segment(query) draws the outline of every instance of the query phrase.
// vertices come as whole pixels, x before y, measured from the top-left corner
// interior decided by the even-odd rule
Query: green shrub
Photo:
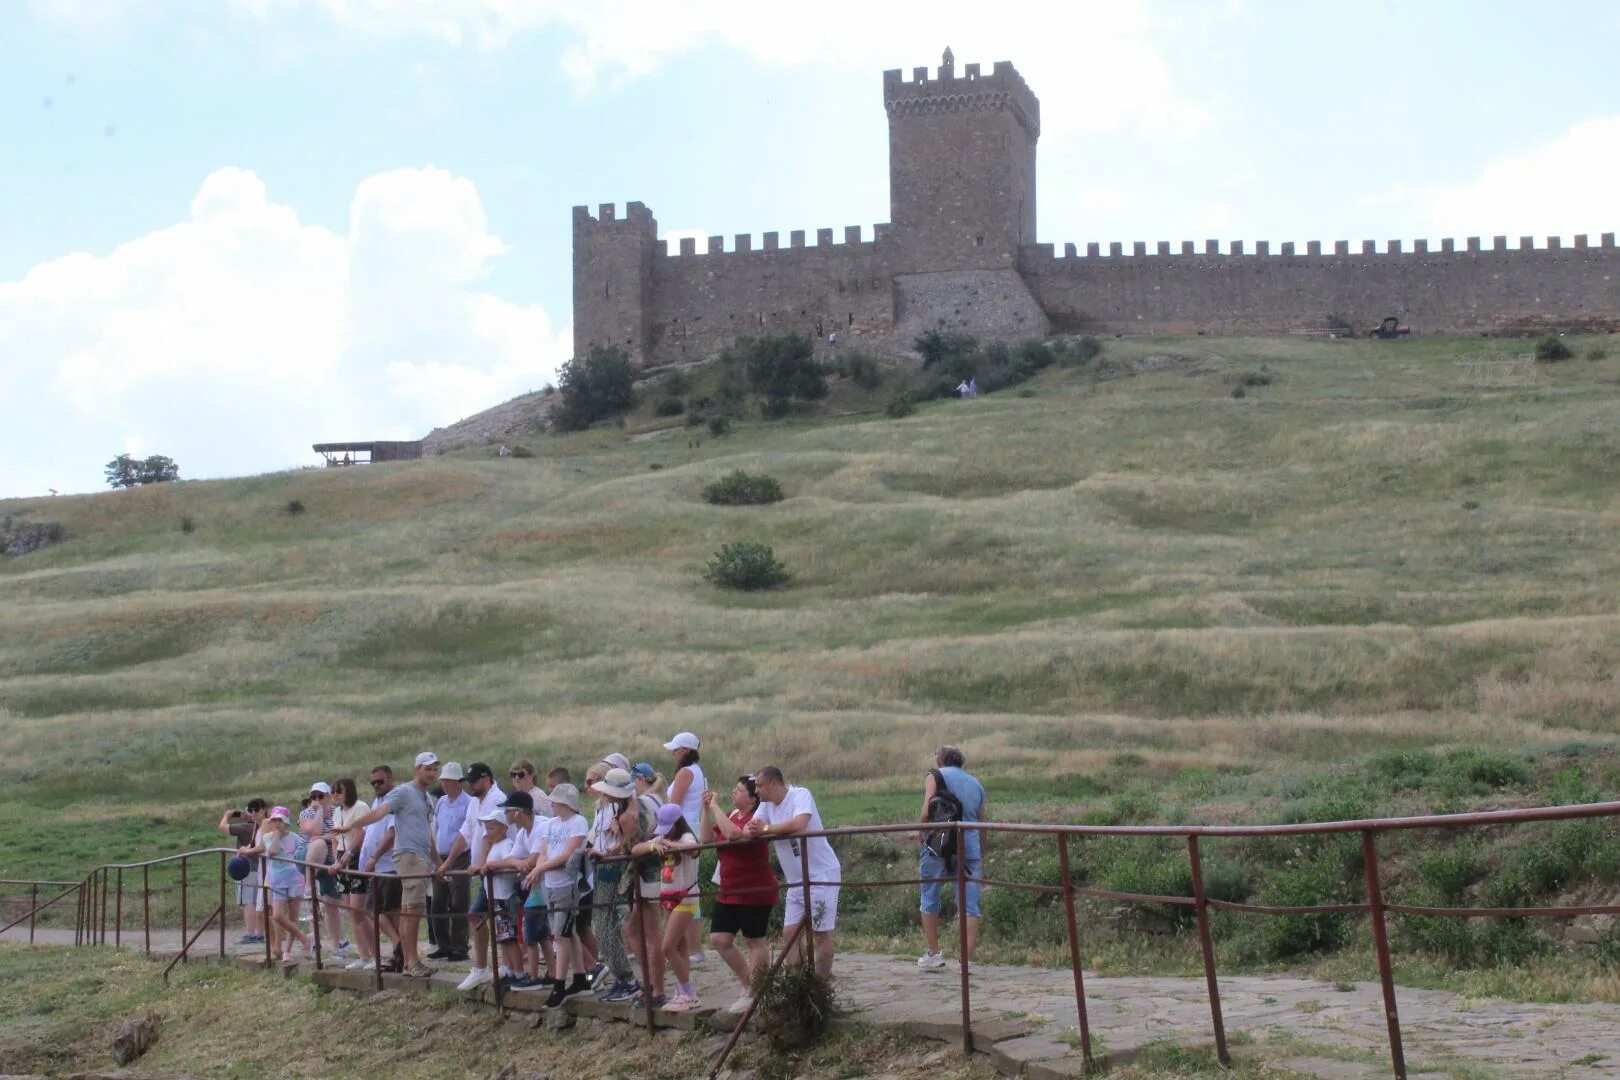
[[[1270,385],[1273,381],[1273,376],[1267,372],[1262,371],[1258,372],[1245,372],[1239,378],[1239,385],[1246,387],[1261,387]]]
[[[523,459],[531,459],[535,457],[534,451],[522,445],[515,445],[510,450],[510,456],[514,458]]]
[[[813,401],[824,398],[828,391],[825,375],[814,358],[810,339],[796,334],[781,334],[758,339],[742,339],[722,354],[722,363],[729,370],[742,372],[750,389],[768,399]]]
[[[660,391],[668,397],[682,398],[690,391],[691,381],[685,371],[675,370],[666,375],[660,384]]]
[[[742,470],[737,470],[709,484],[703,490],[703,498],[711,504],[724,505],[763,505],[781,501],[784,497],[781,486],[775,478],[767,475],[752,475]]]
[[[289,515],[297,515],[303,513],[305,509],[304,504],[298,499],[295,498],[288,501],[285,505],[285,512]]]
[[[1505,787],[1523,787],[1531,781],[1530,767],[1521,756],[1504,751],[1471,748],[1452,752],[1444,760],[1438,778],[1443,789],[1453,793],[1483,795]]]
[[[1060,364],[1064,367],[1074,367],[1087,365],[1101,355],[1104,349],[1103,341],[1092,335],[1085,335],[1068,343],[1064,348],[1060,357]]]
[[[184,534],[190,534],[194,532],[196,528],[195,520],[190,515],[183,515],[179,521],[179,525],[180,531]]]
[[[1439,902],[1428,906],[1459,905],[1464,900],[1467,889],[1484,876],[1486,870],[1478,845],[1464,840],[1428,855],[1419,862],[1419,873]]]
[[[832,979],[818,973],[812,965],[801,963],[786,963],[773,974],[769,965],[761,966],[753,975],[750,991],[755,1000],[758,1026],[778,1054],[786,1054],[802,1050],[812,1045],[826,1030],[833,1016],[835,1001]]]
[[[593,346],[585,358],[574,357],[564,364],[559,375],[560,405],[553,413],[553,425],[560,431],[581,430],[596,422],[625,412],[634,405],[634,369],[629,355],[622,348]]]
[[[711,436],[720,437],[729,434],[732,428],[730,419],[724,416],[713,416],[706,423]]]
[[[760,400],[760,413],[763,419],[773,420],[782,419],[792,413],[793,405],[791,399],[784,397],[767,397]]]
[[[916,398],[909,392],[902,392],[894,397],[885,407],[885,413],[889,418],[896,419],[903,418],[911,415],[915,412]]]
[[[1346,915],[1329,913],[1265,917],[1261,927],[1260,938],[1265,954],[1272,959],[1286,959],[1305,954],[1332,951],[1344,940],[1349,924]],[[1292,866],[1269,872],[1260,893],[1260,903],[1272,906],[1313,906],[1341,902],[1344,885],[1340,871],[1332,859],[1312,858]]]
[[[1601,346],[1593,346],[1586,353],[1586,359],[1593,362],[1600,361],[1606,358],[1607,352],[1605,348]]]
[[[1439,769],[1440,761],[1432,751],[1424,749],[1412,751],[1394,750],[1380,752],[1368,760],[1367,769],[1369,776],[1396,791],[1410,790],[1422,786]]]
[[[655,415],[662,417],[668,417],[682,415],[686,410],[685,402],[676,397],[667,397],[659,401],[655,407]]]
[[[1555,362],[1570,359],[1574,354],[1567,344],[1558,336],[1549,335],[1538,342],[1535,351],[1535,357],[1538,361]]]
[[[1235,399],[1242,399],[1247,396],[1247,392],[1244,386],[1240,384],[1233,387],[1231,391],[1230,396]]]
[[[708,563],[703,576],[706,580],[720,587],[748,591],[767,589],[786,583],[790,576],[784,566],[776,560],[772,548],[759,542],[745,541],[725,544]]]
[[[872,390],[881,385],[883,381],[883,372],[875,359],[856,350],[838,355],[834,369],[839,376],[849,379],[862,389]]]

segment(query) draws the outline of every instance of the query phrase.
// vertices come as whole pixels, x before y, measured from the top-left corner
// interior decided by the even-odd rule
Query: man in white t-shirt
[[[486,762],[473,762],[465,771],[463,787],[473,798],[460,831],[452,842],[450,851],[441,853],[441,861],[435,873],[442,878],[453,871],[462,852],[469,853],[469,864],[480,864],[485,860],[488,844],[481,819],[486,813],[500,808],[506,797],[495,781],[493,770]],[[494,973],[485,965],[489,942],[486,921],[491,906],[479,879],[471,879],[470,886],[469,923],[473,935],[472,970],[457,988],[464,991],[494,980]]]
[[[826,837],[801,837],[797,834],[820,831],[824,828],[812,794],[804,787],[788,786],[779,767],[769,765],[754,774],[759,805],[745,830],[752,835],[771,838],[786,883],[784,928],[796,927],[806,919],[803,858],[808,855],[810,918],[815,937],[816,967],[821,974],[830,975],[834,955],[833,932],[835,928],[841,867]]]

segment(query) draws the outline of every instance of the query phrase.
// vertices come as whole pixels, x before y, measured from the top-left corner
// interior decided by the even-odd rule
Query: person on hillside
[[[343,900],[340,888],[338,895],[329,899],[325,892],[320,893],[320,908],[326,931],[325,957],[335,960],[348,960],[349,942],[342,937]],[[311,786],[308,796],[308,806],[315,806],[321,813],[321,825],[318,835],[327,839],[326,852],[335,858],[337,847],[334,832],[336,821],[336,797],[332,786],[325,781],[316,781]],[[330,876],[331,888],[336,884],[336,878]]]
[[[336,845],[336,863],[342,906],[349,914],[351,950],[350,970],[361,970],[371,966],[373,953],[364,946],[370,935],[370,926],[366,911],[366,896],[363,879],[344,872],[358,868],[361,839],[337,829],[369,811],[369,802],[360,799],[356,781],[351,777],[342,777],[333,782],[332,811],[333,839]]]
[[[453,761],[445,763],[438,776],[444,792],[436,801],[434,811],[433,852],[435,867],[443,868],[448,862],[449,872],[436,873],[432,883],[430,938],[437,948],[427,956],[432,960],[465,961],[468,957],[469,932],[466,917],[470,902],[470,884],[465,872],[470,865],[470,851],[464,850],[454,859],[445,859],[461,832],[474,800],[463,788],[464,773],[461,764]]]
[[[597,863],[595,870],[600,955],[613,982],[597,998],[612,1002],[631,1000],[640,990],[630,961],[625,936],[630,908],[638,891],[639,871],[635,864],[603,860],[628,851],[650,835],[657,819],[636,796],[630,773],[621,767],[611,767],[594,786],[600,802],[594,818],[596,837],[587,856]]]
[[[663,747],[672,754],[674,762],[673,777],[665,793],[666,803],[680,806],[684,818],[694,830],[702,818],[702,797],[708,786],[700,764],[699,737],[691,732],[680,732]],[[705,959],[701,944],[701,919],[694,918],[689,922],[684,943],[691,965],[702,965]]]
[[[919,876],[923,881],[920,899],[921,921],[926,943],[925,953],[918,959],[918,968],[936,971],[945,967],[938,934],[943,883],[933,879],[954,878],[957,872],[956,861],[961,860],[967,881],[964,888],[965,897],[956,897],[957,908],[966,918],[965,951],[961,961],[970,962],[981,922],[980,885],[974,879],[981,875],[981,830],[963,830],[957,833],[954,857],[945,858],[932,849],[925,829],[919,855]],[[939,748],[934,755],[935,766],[925,777],[920,823],[927,824],[931,819],[931,810],[942,787],[961,805],[960,821],[977,823],[984,820],[985,794],[982,784],[964,769],[965,757],[958,747],[947,745]]]
[[[465,786],[476,802],[475,807],[470,808],[461,830],[448,853],[444,853],[437,871],[439,877],[450,873],[452,864],[462,852],[468,852],[471,864],[483,863],[487,850],[483,824],[479,819],[490,810],[499,808],[507,797],[495,781],[492,768],[484,762],[475,762],[466,769]],[[489,901],[480,879],[472,878],[469,911],[469,924],[473,938],[472,967],[467,977],[459,984],[458,989],[465,991],[494,980],[496,974],[487,966],[489,939],[486,923]]]
[[[290,812],[286,807],[278,806],[271,809],[262,832],[263,855],[267,864],[265,872],[271,903],[268,924],[270,931],[272,954],[279,950],[283,964],[294,963],[293,944],[302,944],[306,953],[312,952],[312,942],[297,926],[301,901],[304,895],[305,871],[299,864],[301,844],[299,836],[290,829]]]
[[[520,902],[515,899],[518,876],[515,867],[514,842],[504,809],[495,808],[479,816],[488,844],[485,861],[471,865],[470,871],[486,881],[490,897],[490,919],[493,924],[494,937],[500,956],[502,990],[510,990],[524,968],[517,930],[517,922],[521,915]]]
[[[257,856],[245,856],[250,864],[248,875],[236,884],[236,901],[242,912],[245,933],[238,939],[237,945],[263,944],[265,940],[262,918],[263,896],[260,875],[260,861]],[[218,830],[232,838],[239,854],[256,847],[259,832],[268,804],[263,798],[248,799],[244,809],[232,808],[223,814],[218,824]]]
[[[362,910],[356,913],[355,926],[362,947],[371,957],[348,965],[353,969],[382,965],[383,935],[392,943],[393,958],[385,965],[389,971],[403,970],[403,953],[395,914],[400,906],[400,887],[392,854],[395,838],[393,815],[389,814],[359,827],[361,835],[356,867],[362,874],[352,876],[364,901]],[[380,765],[371,770],[370,783],[374,800],[379,801],[396,785],[389,765]],[[365,815],[351,815],[348,825],[355,825]],[[377,916],[375,925],[380,934],[373,934],[373,912]],[[337,832],[340,837],[352,834],[348,829]]]
[[[751,836],[771,839],[786,885],[784,929],[788,932],[806,921],[803,856],[808,858],[810,903],[809,922],[815,937],[815,968],[823,975],[831,975],[841,866],[826,837],[799,838],[798,834],[824,830],[813,796],[807,788],[788,785],[779,766],[765,766],[754,774],[760,802],[744,832]],[[796,956],[804,942],[796,936],[791,952]]]
[[[760,803],[754,776],[741,776],[731,792],[732,811],[725,815],[712,788],[703,795],[703,842],[732,841],[716,850],[719,875],[719,892],[711,911],[710,940],[719,956],[735,974],[741,986],[741,994],[727,1009],[740,1014],[752,1004],[750,979],[754,973],[768,963],[766,940],[771,913],[779,896],[778,882],[771,870],[769,849],[763,841],[749,841],[745,831]],[[735,944],[735,936],[742,933],[750,953],[746,959]]]
[[[370,812],[344,828],[354,830],[392,813],[394,817],[394,836],[393,855],[396,873],[400,880],[401,902],[399,926],[405,976],[412,978],[428,978],[434,971],[418,955],[418,932],[425,908],[427,881],[432,872],[431,857],[431,823],[432,805],[428,792],[439,775],[439,760],[431,751],[424,751],[416,757],[411,783],[398,785],[388,791]]]
[[[686,949],[687,928],[698,914],[697,889],[698,863],[696,848],[698,843],[697,834],[685,820],[679,805],[671,802],[660,807],[652,836],[632,849],[633,855],[657,855],[661,861],[660,906],[666,917],[664,933],[658,947],[649,958],[652,984],[644,991],[643,998],[649,1008],[661,1007],[668,1011],[690,1011],[701,1004],[691,980],[691,965]],[[666,968],[673,968],[676,976],[676,994],[665,1001]]]
[[[558,1008],[568,996],[589,990],[589,983],[583,968],[575,923],[579,897],[578,881],[588,823],[579,812],[579,793],[572,784],[560,784],[549,794],[555,816],[538,823],[541,835],[536,862],[526,881],[529,888],[545,888],[553,952],[553,989],[546,1002],[548,1008]]]

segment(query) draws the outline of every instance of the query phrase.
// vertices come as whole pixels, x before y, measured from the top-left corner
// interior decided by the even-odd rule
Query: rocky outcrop
[[[0,554],[10,557],[21,556],[63,540],[63,528],[58,523],[20,521],[8,516],[0,524]]]
[[[555,392],[538,391],[518,397],[445,427],[434,429],[423,441],[423,456],[432,456],[464,447],[517,442],[547,431],[552,411],[560,402],[560,396]]]

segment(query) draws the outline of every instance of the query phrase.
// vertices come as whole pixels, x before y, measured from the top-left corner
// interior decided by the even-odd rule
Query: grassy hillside
[[[1003,816],[1278,818],[1340,782],[1370,806],[1455,807],[1547,799],[1557,784],[1608,794],[1617,723],[1620,348],[1576,340],[1576,360],[1543,367],[1535,387],[1484,391],[1467,385],[1456,362],[1505,343],[1437,338],[1392,342],[1191,338],[1110,341],[1102,359],[978,401],[932,403],[903,421],[883,418],[885,392],[834,391],[840,415],[743,424],[724,437],[639,413],[627,427],[533,442],[534,459],[496,459],[487,449],[419,462],[171,485],[88,497],[0,502],[0,512],[60,521],[70,541],[0,565],[0,842],[5,872],[63,871],[100,858],[158,852],[209,838],[220,808],[251,794],[291,799],[314,778],[355,773],[430,745],[444,757],[582,765],[615,748],[665,766],[659,742],[681,728],[702,733],[708,772],[721,778],[774,761],[819,791],[830,823],[911,817],[931,747],[959,742]],[[723,541],[770,542],[795,576],[789,588],[753,595],[723,594],[700,579],[705,561]],[[1417,752],[1421,776],[1470,773],[1455,750],[1501,749],[1525,766],[1503,783],[1382,783],[1374,752]],[[698,494],[705,483],[736,467],[779,477],[788,499],[766,508],[713,508]]]

